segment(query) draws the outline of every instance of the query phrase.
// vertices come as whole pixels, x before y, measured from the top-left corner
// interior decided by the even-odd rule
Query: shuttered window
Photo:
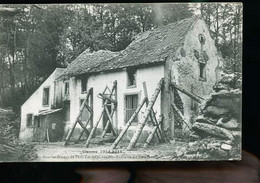
[[[126,95],[125,98],[125,122],[127,122],[131,117],[135,111],[138,106],[138,94],[133,94],[135,95]],[[138,120],[137,116],[135,117],[133,122],[137,122]]]

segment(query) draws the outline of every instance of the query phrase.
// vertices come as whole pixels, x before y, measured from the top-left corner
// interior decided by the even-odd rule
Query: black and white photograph
[[[136,3],[104,4],[0,4],[0,162],[125,162],[148,161],[204,161],[241,160],[242,148],[241,130],[242,126],[242,60],[243,30],[243,3]]]

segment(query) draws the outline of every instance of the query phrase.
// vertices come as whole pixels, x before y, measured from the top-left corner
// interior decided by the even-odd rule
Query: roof
[[[87,73],[95,73],[103,71],[109,71],[124,68],[136,66],[144,66],[156,63],[164,63],[168,55],[176,50],[180,46],[184,43],[184,39],[186,34],[191,28],[194,23],[197,19],[197,17],[192,17],[155,29],[151,31],[147,31],[137,36],[133,42],[123,51],[119,52],[104,51],[104,50],[91,53],[88,52],[88,50],[79,55],[67,68],[63,75],[74,76]]]

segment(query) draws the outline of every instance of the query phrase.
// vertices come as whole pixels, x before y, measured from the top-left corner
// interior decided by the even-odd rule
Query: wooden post
[[[178,86],[174,83],[172,81],[171,86],[172,86],[183,93],[190,97],[199,103],[201,103],[204,99],[201,97],[195,95],[190,92],[189,92],[182,88]]]
[[[157,124],[157,122],[153,108],[152,108],[150,113],[150,117],[154,126],[158,125]],[[146,103],[146,107],[147,107],[149,102],[147,89],[146,84],[146,82],[143,82],[144,97],[145,96],[147,98]],[[156,131],[156,134],[159,141],[161,141],[161,137],[159,133]]]
[[[113,126],[113,121],[109,113],[107,106],[104,106],[104,108],[108,118],[108,122],[106,122],[111,124],[112,131],[115,136],[116,134],[116,133]]]
[[[117,102],[117,101],[111,98],[106,96],[106,95],[99,93],[101,94],[97,94],[103,99],[105,99],[110,101],[116,104]]]
[[[135,118],[138,114],[145,103],[147,99],[145,98],[144,98],[141,103],[137,108],[131,117],[126,124],[124,128],[119,135],[112,145],[112,149],[115,149],[118,144],[128,129],[131,125],[131,124]]]
[[[156,127],[158,126],[154,126],[152,130],[145,143],[143,147],[146,148],[148,147],[151,141],[152,140],[155,133],[157,129],[160,129]],[[159,119],[158,125],[159,124],[160,125],[161,124],[163,120],[163,116],[161,115]]]
[[[49,141],[49,132],[47,127],[46,132],[47,141],[49,144],[50,139]]]
[[[127,146],[127,150],[131,150],[135,145],[142,131],[142,130],[144,127],[149,115],[152,108],[160,92],[163,85],[164,79],[162,78],[159,83],[155,90],[155,91],[151,99],[152,100],[150,100],[145,112],[144,113],[143,119],[141,120],[137,127],[137,129],[132,138],[128,147]]]
[[[93,112],[92,114],[91,112],[90,117],[86,123],[85,127],[87,128],[87,127],[93,116]],[[80,135],[78,139],[78,141],[79,141],[84,133],[84,130],[83,130]],[[86,134],[89,135],[89,134],[90,133]]]
[[[78,122],[82,128],[84,132],[88,135],[90,134],[88,133],[90,133],[84,125],[81,120],[78,120]]]
[[[79,121],[79,117],[80,118],[86,102],[88,99],[93,90],[93,88],[90,88],[87,94],[87,95],[84,100],[80,108],[80,110],[75,121],[72,126],[72,127],[67,136],[64,143],[64,146],[68,144],[68,140],[69,141],[76,126],[78,121]]]
[[[106,125],[103,132],[101,136],[101,138],[105,138],[104,137],[108,129],[110,122],[109,124],[109,119],[106,123]],[[116,109],[116,105],[113,109],[113,111],[111,113],[111,118],[112,118],[114,113]]]
[[[163,140],[162,135],[161,128],[160,130],[160,125],[157,120],[154,112],[152,108],[150,114],[150,115],[154,126],[159,129],[155,131],[157,132],[155,132],[159,141],[161,142]]]
[[[188,124],[185,118],[181,112],[173,102],[171,103],[173,104],[171,104],[174,111],[176,111],[178,115],[182,118],[183,121],[189,129],[190,131],[191,129]]]
[[[89,147],[90,140],[91,140],[95,132],[97,127],[105,112],[105,105],[107,104],[107,100],[105,100],[103,107],[103,109],[99,118],[98,119],[98,120],[95,125],[92,129],[89,136],[88,137],[88,138],[85,144],[86,147]],[[111,99],[111,97],[113,93],[116,88],[117,85],[117,81],[114,81],[113,83],[113,87],[111,92],[109,96]],[[106,89],[105,89],[103,93],[105,92],[105,91],[108,87],[106,85]]]
[[[98,120],[95,125],[92,129],[89,136],[88,137],[87,142],[86,140],[85,146],[88,147],[91,139],[92,138],[99,123],[103,116],[104,112],[104,110],[102,110],[101,114]]]

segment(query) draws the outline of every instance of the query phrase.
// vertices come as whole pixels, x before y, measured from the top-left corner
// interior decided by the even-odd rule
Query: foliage
[[[126,48],[137,34],[192,16],[196,10],[200,12],[211,30],[213,38],[215,39],[216,45],[226,61],[226,65],[235,71],[240,70],[241,66],[238,64],[234,64],[232,60],[239,64],[241,60],[241,52],[242,40],[241,36],[242,26],[242,9],[240,4],[222,3],[208,4],[210,3],[203,3],[194,5],[181,3],[173,4],[140,4],[97,4],[37,5],[2,5],[6,7],[13,7],[21,11],[14,16],[7,16],[1,15],[0,22],[0,106],[12,106],[14,110],[19,111],[19,107],[52,72],[56,67],[65,67],[81,53],[88,48],[90,52],[101,50],[120,51]]]
[[[33,160],[37,158],[36,151],[34,144],[30,144],[26,143],[26,144],[19,142],[17,134],[18,129],[19,131],[19,126],[16,126],[17,122],[15,122],[14,114],[8,110],[0,109],[0,117],[1,121],[0,130],[0,161],[26,161]]]
[[[231,70],[234,72],[241,72],[242,70],[242,19],[243,11],[241,3],[200,3],[198,7],[197,4],[195,8],[199,11],[202,16],[210,29],[212,38],[215,40],[215,44],[224,59],[225,70]]]

